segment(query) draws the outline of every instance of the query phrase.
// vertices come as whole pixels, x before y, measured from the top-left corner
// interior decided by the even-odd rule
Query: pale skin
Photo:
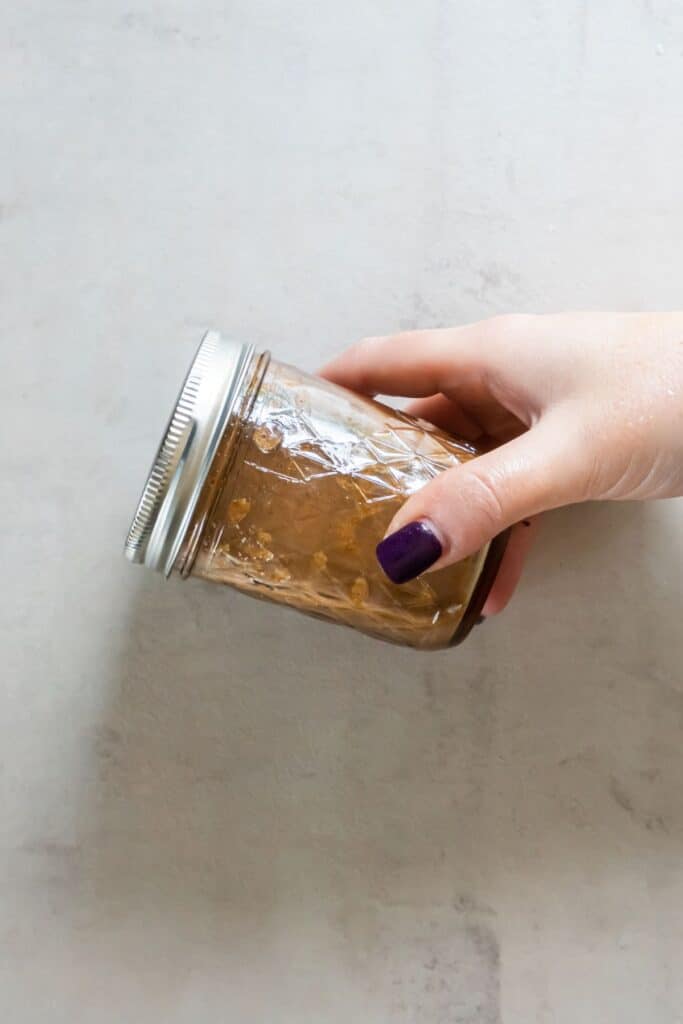
[[[475,460],[444,473],[404,503],[389,527],[388,535],[415,520],[427,523],[442,543],[443,555],[430,571],[464,558],[506,528],[513,528],[506,555],[483,612],[493,615],[506,606],[516,587],[539,513],[562,506],[592,500],[645,500],[683,496],[683,313],[571,313],[551,316],[503,316],[460,327],[420,331],[365,339],[345,352],[321,371],[326,378],[361,393],[411,397],[409,411],[469,440],[497,445]]]

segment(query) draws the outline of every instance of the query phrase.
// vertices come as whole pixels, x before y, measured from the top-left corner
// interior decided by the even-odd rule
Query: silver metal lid
[[[224,431],[239,402],[245,380],[255,353],[254,347],[229,340],[216,331],[210,331],[204,336],[187,375],[150,471],[125,543],[125,555],[130,561],[142,563],[169,576],[172,570]]]

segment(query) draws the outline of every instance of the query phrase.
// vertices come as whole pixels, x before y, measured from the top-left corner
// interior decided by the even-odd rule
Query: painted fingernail
[[[387,537],[377,546],[376,555],[382,569],[392,582],[399,584],[412,580],[433,565],[442,556],[442,546],[438,538],[428,524],[422,521],[414,521]]]

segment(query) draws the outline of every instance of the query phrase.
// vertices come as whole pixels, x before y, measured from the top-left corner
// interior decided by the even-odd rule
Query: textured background
[[[476,319],[502,311],[681,306],[683,139],[683,5],[675,0],[396,2],[377,0],[140,1],[8,0],[2,8],[0,42],[0,215],[2,678],[0,713],[0,1017],[25,1022],[150,1022],[495,1024],[683,1021],[683,736],[681,503],[577,509],[550,516],[514,607],[456,652],[426,656],[395,649],[196,583],[165,582],[122,561],[122,539],[177,384],[203,328],[213,324],[310,368],[363,333]]]

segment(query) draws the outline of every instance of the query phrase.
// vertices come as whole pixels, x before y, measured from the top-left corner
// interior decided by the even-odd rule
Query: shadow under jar
[[[479,615],[505,549],[506,534],[459,563],[398,586],[383,574],[374,551],[403,500],[439,473],[478,455],[477,448],[396,410],[306,374],[212,331],[204,337],[185,381],[148,478],[126,542],[126,556],[167,574],[193,575],[348,626],[385,640],[421,649],[445,648],[464,639]]]

